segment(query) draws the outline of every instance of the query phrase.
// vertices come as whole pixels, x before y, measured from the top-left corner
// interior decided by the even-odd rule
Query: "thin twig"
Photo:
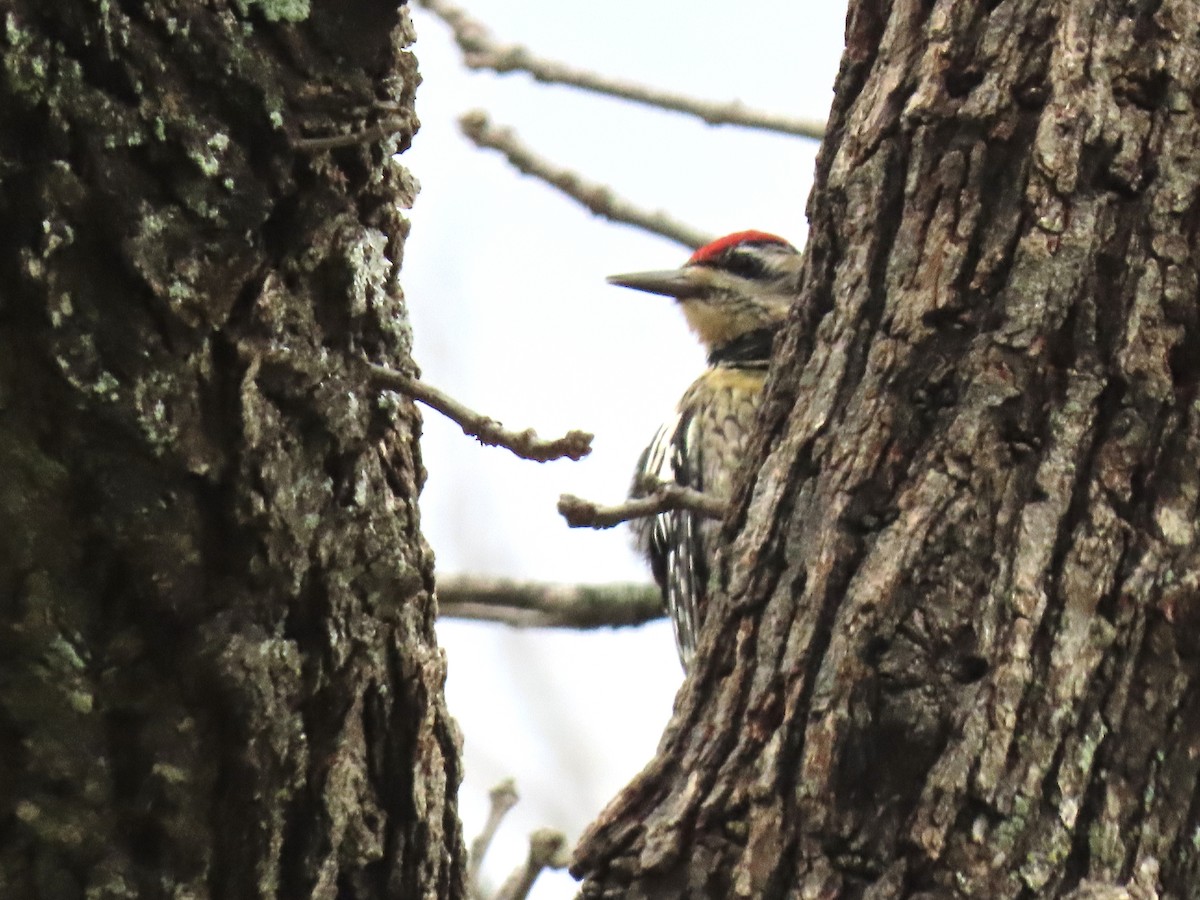
[[[568,494],[561,495],[557,505],[558,511],[572,528],[587,527],[597,529],[606,529],[632,519],[648,517],[671,511],[685,509],[706,517],[717,519],[723,518],[727,510],[727,504],[722,500],[695,490],[678,485],[661,483],[652,494],[629,500],[619,505],[605,506]]]
[[[578,460],[591,452],[592,434],[574,429],[562,437],[551,440],[541,440],[532,428],[517,432],[506,429],[496,420],[473,411],[448,395],[422,381],[389,368],[368,363],[367,368],[370,378],[377,387],[400,392],[431,407],[458,424],[468,436],[476,437],[482,444],[503,447],[522,458],[540,462],[545,462],[563,458]]]
[[[707,244],[713,236],[674,219],[664,212],[648,212],[621,198],[610,187],[586,180],[573,171],[558,167],[540,157],[523,144],[512,129],[494,126],[484,111],[474,110],[460,117],[460,126],[466,136],[478,146],[500,151],[511,165],[523,173],[542,180],[578,202],[594,214],[615,222],[626,223],[660,235],[693,249]]]
[[[485,895],[479,880],[483,859],[503,819],[519,800],[513,779],[509,778],[499,783],[489,791],[490,807],[488,817],[480,833],[472,842],[468,859],[468,888],[472,896],[481,900]]]
[[[291,142],[292,147],[299,152],[316,153],[344,147],[385,141],[397,133],[406,132],[409,143],[414,130],[413,121],[409,116],[382,121],[378,124],[350,133],[308,138],[293,138]],[[403,143],[399,149],[402,153],[408,147],[408,143]]]
[[[511,875],[496,894],[494,900],[525,900],[542,870],[546,868],[559,869],[565,868],[569,862],[566,836],[560,831],[544,828],[530,834],[530,849],[527,861]]]
[[[541,58],[519,45],[498,43],[486,28],[460,8],[445,0],[421,0],[421,5],[439,17],[450,27],[463,54],[465,64],[471,69],[487,69],[501,74],[517,71],[526,72],[539,82],[567,84],[582,89],[695,116],[712,125],[735,125],[821,140],[825,130],[825,123],[751,109],[739,102],[712,102],[574,68],[560,62]]]
[[[439,617],[495,622],[515,627],[553,627],[583,629],[637,626],[664,616],[661,594],[657,588],[648,584],[562,585],[493,579],[460,578],[439,578],[437,590]]]

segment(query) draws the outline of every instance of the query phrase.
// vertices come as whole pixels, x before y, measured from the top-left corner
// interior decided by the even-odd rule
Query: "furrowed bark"
[[[1118,885],[1171,897],[1199,897],[1200,676],[1197,672],[1200,316],[1200,120],[1200,7],[1194,2],[852,2],[829,132],[819,160],[802,296],[768,388],[753,475],[741,494],[722,592],[656,760],[603,813],[576,850],[585,897],[1064,897]]]

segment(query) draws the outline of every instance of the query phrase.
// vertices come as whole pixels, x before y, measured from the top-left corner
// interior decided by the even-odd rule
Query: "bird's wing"
[[[638,542],[650,561],[653,574],[661,589],[674,629],[681,660],[687,669],[695,648],[695,638],[699,622],[699,609],[707,589],[708,561],[702,538],[700,516],[688,510],[674,510],[657,515],[637,529]],[[697,453],[701,445],[695,432],[700,423],[693,416],[677,413],[673,419],[664,424],[642,455],[638,477],[649,475],[662,482],[677,484],[697,490],[703,491],[702,462]],[[634,497],[646,492],[635,482]]]

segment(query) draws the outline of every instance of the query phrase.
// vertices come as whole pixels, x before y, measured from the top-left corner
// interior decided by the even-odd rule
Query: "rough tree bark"
[[[852,0],[829,135],[820,155],[801,303],[773,371],[757,454],[762,469],[742,494],[721,598],[656,759],[607,809],[576,850],[585,897],[929,897],[1200,896],[1200,532],[1200,314],[1200,4],[1191,0],[1009,0],[987,3]]]
[[[434,640],[431,558],[418,530],[419,420],[411,403],[366,389],[362,359],[408,367],[410,338],[397,278],[413,182],[392,156],[412,138],[417,74],[405,9],[386,0],[169,0],[4,0],[0,89],[0,651],[0,897],[452,898],[463,893],[464,854],[454,799],[460,775],[455,731],[442,700],[443,660]]]

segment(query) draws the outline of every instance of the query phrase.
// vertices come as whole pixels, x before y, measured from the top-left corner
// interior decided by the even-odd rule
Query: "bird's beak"
[[[677,299],[688,299],[708,292],[712,286],[712,271],[704,267],[689,266],[672,270],[642,272],[608,276],[607,283],[615,285],[655,294],[673,297]]]

